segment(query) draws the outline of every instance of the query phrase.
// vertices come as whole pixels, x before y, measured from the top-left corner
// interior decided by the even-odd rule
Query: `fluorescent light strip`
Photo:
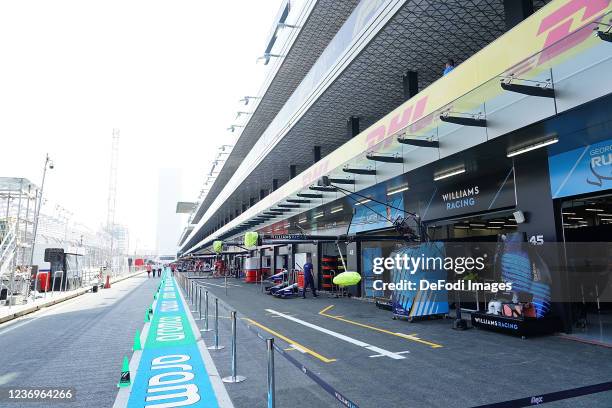
[[[598,213],[597,216],[604,217],[612,217],[612,214],[604,213]]]
[[[603,219],[600,219],[600,221],[609,221],[607,222],[612,221],[612,219],[605,218],[601,218]]]
[[[371,199],[366,199],[361,201],[360,201],[355,204],[355,206],[361,205],[362,204],[368,203],[372,201]]]
[[[316,219],[324,216],[324,213],[321,213],[314,215],[313,218]]]
[[[505,224],[505,221],[489,221],[490,224]]]
[[[508,158],[512,157],[531,151],[550,145],[557,143],[559,139],[555,137],[550,139],[539,142],[529,146],[512,151],[508,152],[507,155]]]
[[[568,220],[582,220],[585,218],[581,217],[567,217]]]
[[[467,172],[465,168],[459,168],[461,169],[452,170],[448,172],[436,174],[433,179],[434,181],[438,181],[447,178]]]
[[[574,212],[562,212],[563,215],[576,215],[576,213]]]
[[[490,226],[487,228],[492,229],[500,229],[503,227],[497,226]]]
[[[469,226],[465,226],[455,225],[454,228],[459,229],[469,229]]]
[[[517,226],[518,225],[508,224],[504,224],[504,227],[512,227],[516,228]]]
[[[299,224],[307,222],[307,219],[305,218],[298,221],[298,223],[301,223]]]
[[[399,187],[395,189],[390,190],[387,192],[387,196],[393,195],[404,191],[406,191],[410,188],[407,186],[402,186],[404,187]]]
[[[486,224],[476,223],[470,223],[470,226],[473,227],[486,227]]]
[[[330,211],[331,214],[343,211],[344,208],[342,207],[338,207],[333,209]]]
[[[605,211],[603,209],[591,208],[586,208],[585,211],[596,212],[601,212]]]

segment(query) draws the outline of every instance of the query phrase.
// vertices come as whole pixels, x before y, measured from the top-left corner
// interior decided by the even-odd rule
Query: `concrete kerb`
[[[74,298],[92,290],[93,286],[86,286],[88,287],[81,288],[68,295],[62,297],[58,297],[23,309],[5,316],[0,317],[0,324],[13,320],[20,317],[54,305]],[[123,276],[111,281],[111,283],[116,283],[143,273],[145,271],[141,271]]]

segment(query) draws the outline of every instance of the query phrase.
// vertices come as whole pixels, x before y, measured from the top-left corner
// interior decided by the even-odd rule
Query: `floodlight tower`
[[[112,133],[111,159],[108,196],[107,211],[107,221],[106,228],[110,235],[110,257],[109,264],[111,275],[113,272],[114,245],[115,223],[115,209],[116,203],[117,181],[118,156],[119,152],[119,142],[120,130],[115,128]]]

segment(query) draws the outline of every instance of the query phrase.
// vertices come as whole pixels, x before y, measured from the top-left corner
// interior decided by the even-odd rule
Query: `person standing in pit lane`
[[[146,267],[147,275],[148,273],[148,278],[152,277],[151,276],[151,274],[152,268],[150,264],[147,264]]]
[[[314,279],[312,274],[313,270],[313,265],[310,258],[311,257],[307,258],[307,262],[303,265],[304,279],[303,298],[306,299],[306,289],[310,286],[314,297],[317,297],[316,289],[315,288]]]

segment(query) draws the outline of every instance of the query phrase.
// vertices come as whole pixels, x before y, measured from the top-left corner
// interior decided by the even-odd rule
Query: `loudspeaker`
[[[62,248],[46,248],[45,250],[44,257],[44,261],[47,262],[59,262],[63,261],[64,255],[64,249]]]
[[[518,210],[514,212],[513,213],[514,218],[518,225],[519,224],[524,223],[526,220],[525,214],[520,210]]]

